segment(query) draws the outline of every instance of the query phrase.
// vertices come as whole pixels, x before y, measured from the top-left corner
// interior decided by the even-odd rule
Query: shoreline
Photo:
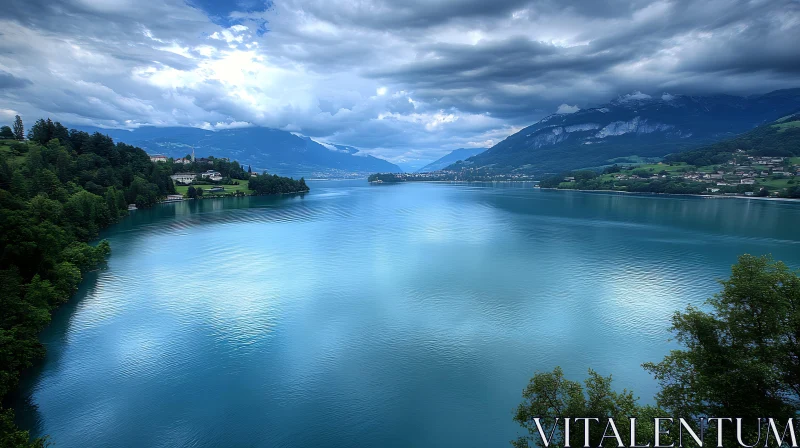
[[[191,198],[185,197],[179,200],[165,200],[157,202],[157,204],[164,204],[184,202],[192,200],[215,199],[240,198],[247,197],[269,196],[276,195],[283,195],[302,194],[309,193],[310,189],[307,190],[292,192],[271,193],[257,194],[256,193],[240,195],[204,195],[200,197]]]
[[[591,192],[636,195],[648,195],[671,196],[696,197],[707,199],[735,199],[758,200],[762,200],[788,202],[798,202],[800,199],[792,198],[768,197],[745,196],[739,195],[718,195],[679,193],[636,192],[603,189],[601,190],[574,189],[566,189],[546,187],[539,187],[540,190],[563,191],[573,191],[585,193],[593,193]]]
[[[761,200],[785,202],[800,202],[799,198],[763,197],[735,195],[688,194],[690,193],[668,193],[646,192],[637,192],[602,189],[598,190],[578,189],[570,189],[546,187],[533,187],[541,190],[560,191],[571,191],[585,193],[606,193],[632,195],[650,195],[667,196],[696,197],[706,199],[734,199]],[[525,183],[540,182],[535,180],[501,180],[491,181],[487,180],[477,181],[470,181],[420,180],[418,181],[386,182],[381,182],[369,181],[368,183],[372,185],[391,185],[417,183],[447,183],[451,184],[456,183],[468,184],[479,183]]]
[[[415,180],[413,181],[385,182],[372,181],[368,181],[369,184],[385,184],[390,185],[397,184],[420,183],[500,183],[498,182],[507,183],[530,183],[541,182],[538,180]]]

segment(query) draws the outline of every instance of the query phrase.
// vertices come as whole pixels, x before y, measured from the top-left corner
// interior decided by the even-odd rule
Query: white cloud
[[[218,122],[213,124],[206,122],[202,123],[199,127],[203,129],[217,131],[215,130],[233,129],[251,127],[254,125],[248,122],[233,121],[231,122]]]
[[[561,114],[571,114],[576,112],[580,110],[580,108],[576,105],[561,104],[558,108],[556,112],[556,113]]]
[[[639,91],[634,92],[626,95],[621,95],[618,99],[618,101],[623,102],[652,99],[650,95],[643,93]]]

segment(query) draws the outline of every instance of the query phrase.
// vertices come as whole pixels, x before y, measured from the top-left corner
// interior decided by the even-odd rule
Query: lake
[[[727,276],[739,253],[767,254],[800,268],[800,205],[778,201],[630,195],[537,190],[526,184],[474,185],[434,184],[368,185],[366,181],[310,182],[311,192],[301,196],[235,198],[166,204],[138,212],[104,233],[113,248],[106,268],[89,275],[72,301],[58,310],[42,337],[48,358],[23,381],[17,411],[21,424],[38,435],[49,434],[58,447],[450,447],[505,447],[520,432],[511,417],[527,381],[535,372],[561,366],[569,378],[581,381],[589,368],[614,376],[614,387],[633,389],[645,404],[651,402],[657,386],[640,364],[661,359],[671,347],[668,330],[671,313],[690,304],[698,305],[719,290],[716,280]]]

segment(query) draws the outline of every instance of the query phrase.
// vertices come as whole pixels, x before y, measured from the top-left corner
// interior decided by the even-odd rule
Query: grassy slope
[[[225,189],[224,193],[231,193],[237,191],[242,191],[246,194],[251,194],[254,192],[249,189],[249,180],[237,180],[239,183],[239,185],[222,185]],[[175,186],[177,193],[186,196],[189,186],[181,185],[177,185]],[[203,188],[203,190],[207,192],[211,188],[214,186],[210,185],[196,185],[195,188]]]
[[[785,122],[777,124],[772,125],[773,128],[777,128],[779,133],[794,128],[800,128],[800,121],[795,121]]]
[[[21,155],[15,154],[13,150],[12,152],[11,145],[15,142],[11,140],[0,140],[0,156],[5,158],[8,162],[10,166],[16,166],[25,162],[25,155]]]

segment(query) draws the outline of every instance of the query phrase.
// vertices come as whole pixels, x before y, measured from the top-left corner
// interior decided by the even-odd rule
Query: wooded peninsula
[[[178,191],[171,177],[176,167],[171,159],[166,163],[156,162],[142,149],[122,143],[116,143],[108,136],[98,133],[91,134],[73,129],[69,130],[58,122],[40,118],[25,135],[21,118],[17,116],[13,127],[0,127],[0,246],[0,284],[3,290],[0,298],[0,400],[17,387],[21,373],[44,356],[45,351],[38,339],[39,333],[49,324],[52,312],[71,297],[85,274],[102,263],[112,250],[108,241],[91,244],[101,230],[127,216],[130,208],[149,208]],[[212,157],[196,164],[196,169],[215,169],[229,178],[247,178],[253,194],[308,192],[305,181],[272,175],[247,173],[238,163]],[[16,429],[12,410],[0,408],[0,446],[45,446],[43,438],[30,441],[28,432]]]

